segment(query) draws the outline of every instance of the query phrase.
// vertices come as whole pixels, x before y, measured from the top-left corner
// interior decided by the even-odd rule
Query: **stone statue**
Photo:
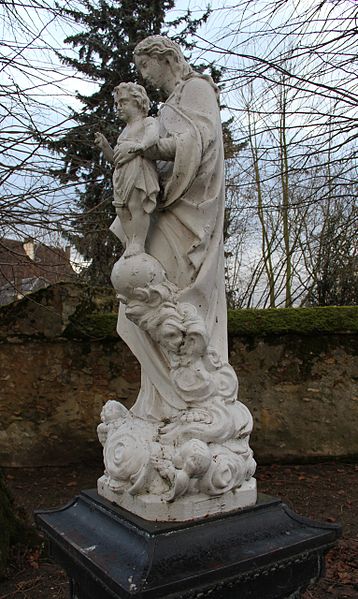
[[[125,242],[126,250],[123,257],[129,257],[136,254],[143,253],[150,222],[150,215],[156,207],[156,199],[159,189],[158,175],[153,162],[142,156],[144,151],[155,144],[159,139],[159,132],[156,120],[151,117],[147,117],[150,102],[145,90],[142,86],[132,83],[122,83],[114,89],[115,100],[121,117],[127,124],[117,139],[117,143],[113,151],[106,138],[100,132],[95,135],[95,142],[102,150],[105,156],[112,163],[117,152],[125,157],[116,160],[113,178],[114,198],[113,204],[120,219],[126,238]]]
[[[249,444],[253,420],[246,407],[237,400],[238,387],[236,374],[228,362],[223,240],[224,198],[224,160],[217,87],[209,76],[196,73],[185,60],[178,45],[165,36],[150,36],[135,47],[135,62],[144,79],[164,92],[167,99],[160,109],[158,117],[149,122],[143,111],[133,120],[124,104],[134,106],[140,94],[131,83],[117,87],[117,102],[127,124],[114,150],[97,134],[97,139],[106,156],[114,161],[114,192],[117,217],[110,229],[127,245],[126,252],[114,266],[111,279],[120,300],[118,332],[139,360],[142,370],[141,388],[134,406],[130,411],[111,405],[104,409],[98,431],[104,450],[105,474],[98,480],[98,492],[111,501],[149,520],[187,520],[251,505],[256,502],[255,464]],[[128,228],[125,209],[135,221],[134,210],[141,211],[143,216],[136,221],[143,229],[132,234]],[[159,197],[156,183],[159,178],[161,192]],[[133,191],[127,193],[126,181]]]

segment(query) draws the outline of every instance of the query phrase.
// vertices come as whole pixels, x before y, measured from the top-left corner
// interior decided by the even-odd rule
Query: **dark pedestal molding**
[[[71,581],[71,599],[127,599],[131,598],[150,599],[279,599],[298,598],[303,590],[321,576],[324,563],[324,555],[340,535],[340,526],[332,524],[319,523],[297,515],[278,499],[261,495],[256,506],[217,517],[182,523],[146,521],[110,503],[92,490],[83,492],[65,507],[56,510],[38,511],[35,520],[48,539],[52,555],[65,569]]]

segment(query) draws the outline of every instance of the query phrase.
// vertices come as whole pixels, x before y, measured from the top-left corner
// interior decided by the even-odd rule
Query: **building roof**
[[[63,281],[70,281],[75,275],[70,262],[70,248],[69,246],[64,249],[43,244],[30,239],[24,241],[4,238],[0,240],[0,288],[14,289],[16,293],[28,293],[29,281],[33,281],[30,287],[36,286],[36,280],[40,279],[43,286]]]

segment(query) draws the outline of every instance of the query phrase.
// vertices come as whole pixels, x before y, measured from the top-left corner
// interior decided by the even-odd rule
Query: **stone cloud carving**
[[[162,36],[152,36],[139,43],[135,50],[135,62],[144,79],[162,90],[167,97],[156,119],[147,116],[148,104],[144,88],[135,84],[122,84],[116,88],[117,104],[126,125],[113,151],[102,134],[97,134],[96,141],[108,159],[114,162],[114,201],[117,217],[111,228],[125,245],[126,251],[114,266],[111,279],[120,300],[118,332],[142,364],[142,384],[136,403],[129,412],[119,402],[109,401],[103,408],[98,429],[99,439],[103,446],[105,472],[98,482],[99,493],[121,506],[149,520],[186,520],[250,505],[256,502],[255,463],[249,443],[253,420],[247,408],[237,399],[238,389],[237,377],[227,359],[226,314],[222,231],[224,211],[224,172],[222,139],[217,89],[210,77],[195,73],[186,62],[177,44]]]

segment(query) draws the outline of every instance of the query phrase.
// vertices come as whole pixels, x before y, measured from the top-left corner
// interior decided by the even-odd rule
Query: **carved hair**
[[[137,44],[134,51],[134,56],[136,64],[138,64],[139,59],[143,56],[162,58],[168,60],[172,66],[179,67],[181,77],[185,77],[194,71],[186,61],[178,44],[169,38],[159,35],[154,35],[146,38]]]
[[[147,95],[146,91],[144,87],[138,84],[130,82],[127,83],[123,82],[115,87],[113,93],[116,102],[121,92],[125,92],[135,100],[140,109],[143,114],[147,115],[150,107],[150,101]]]

